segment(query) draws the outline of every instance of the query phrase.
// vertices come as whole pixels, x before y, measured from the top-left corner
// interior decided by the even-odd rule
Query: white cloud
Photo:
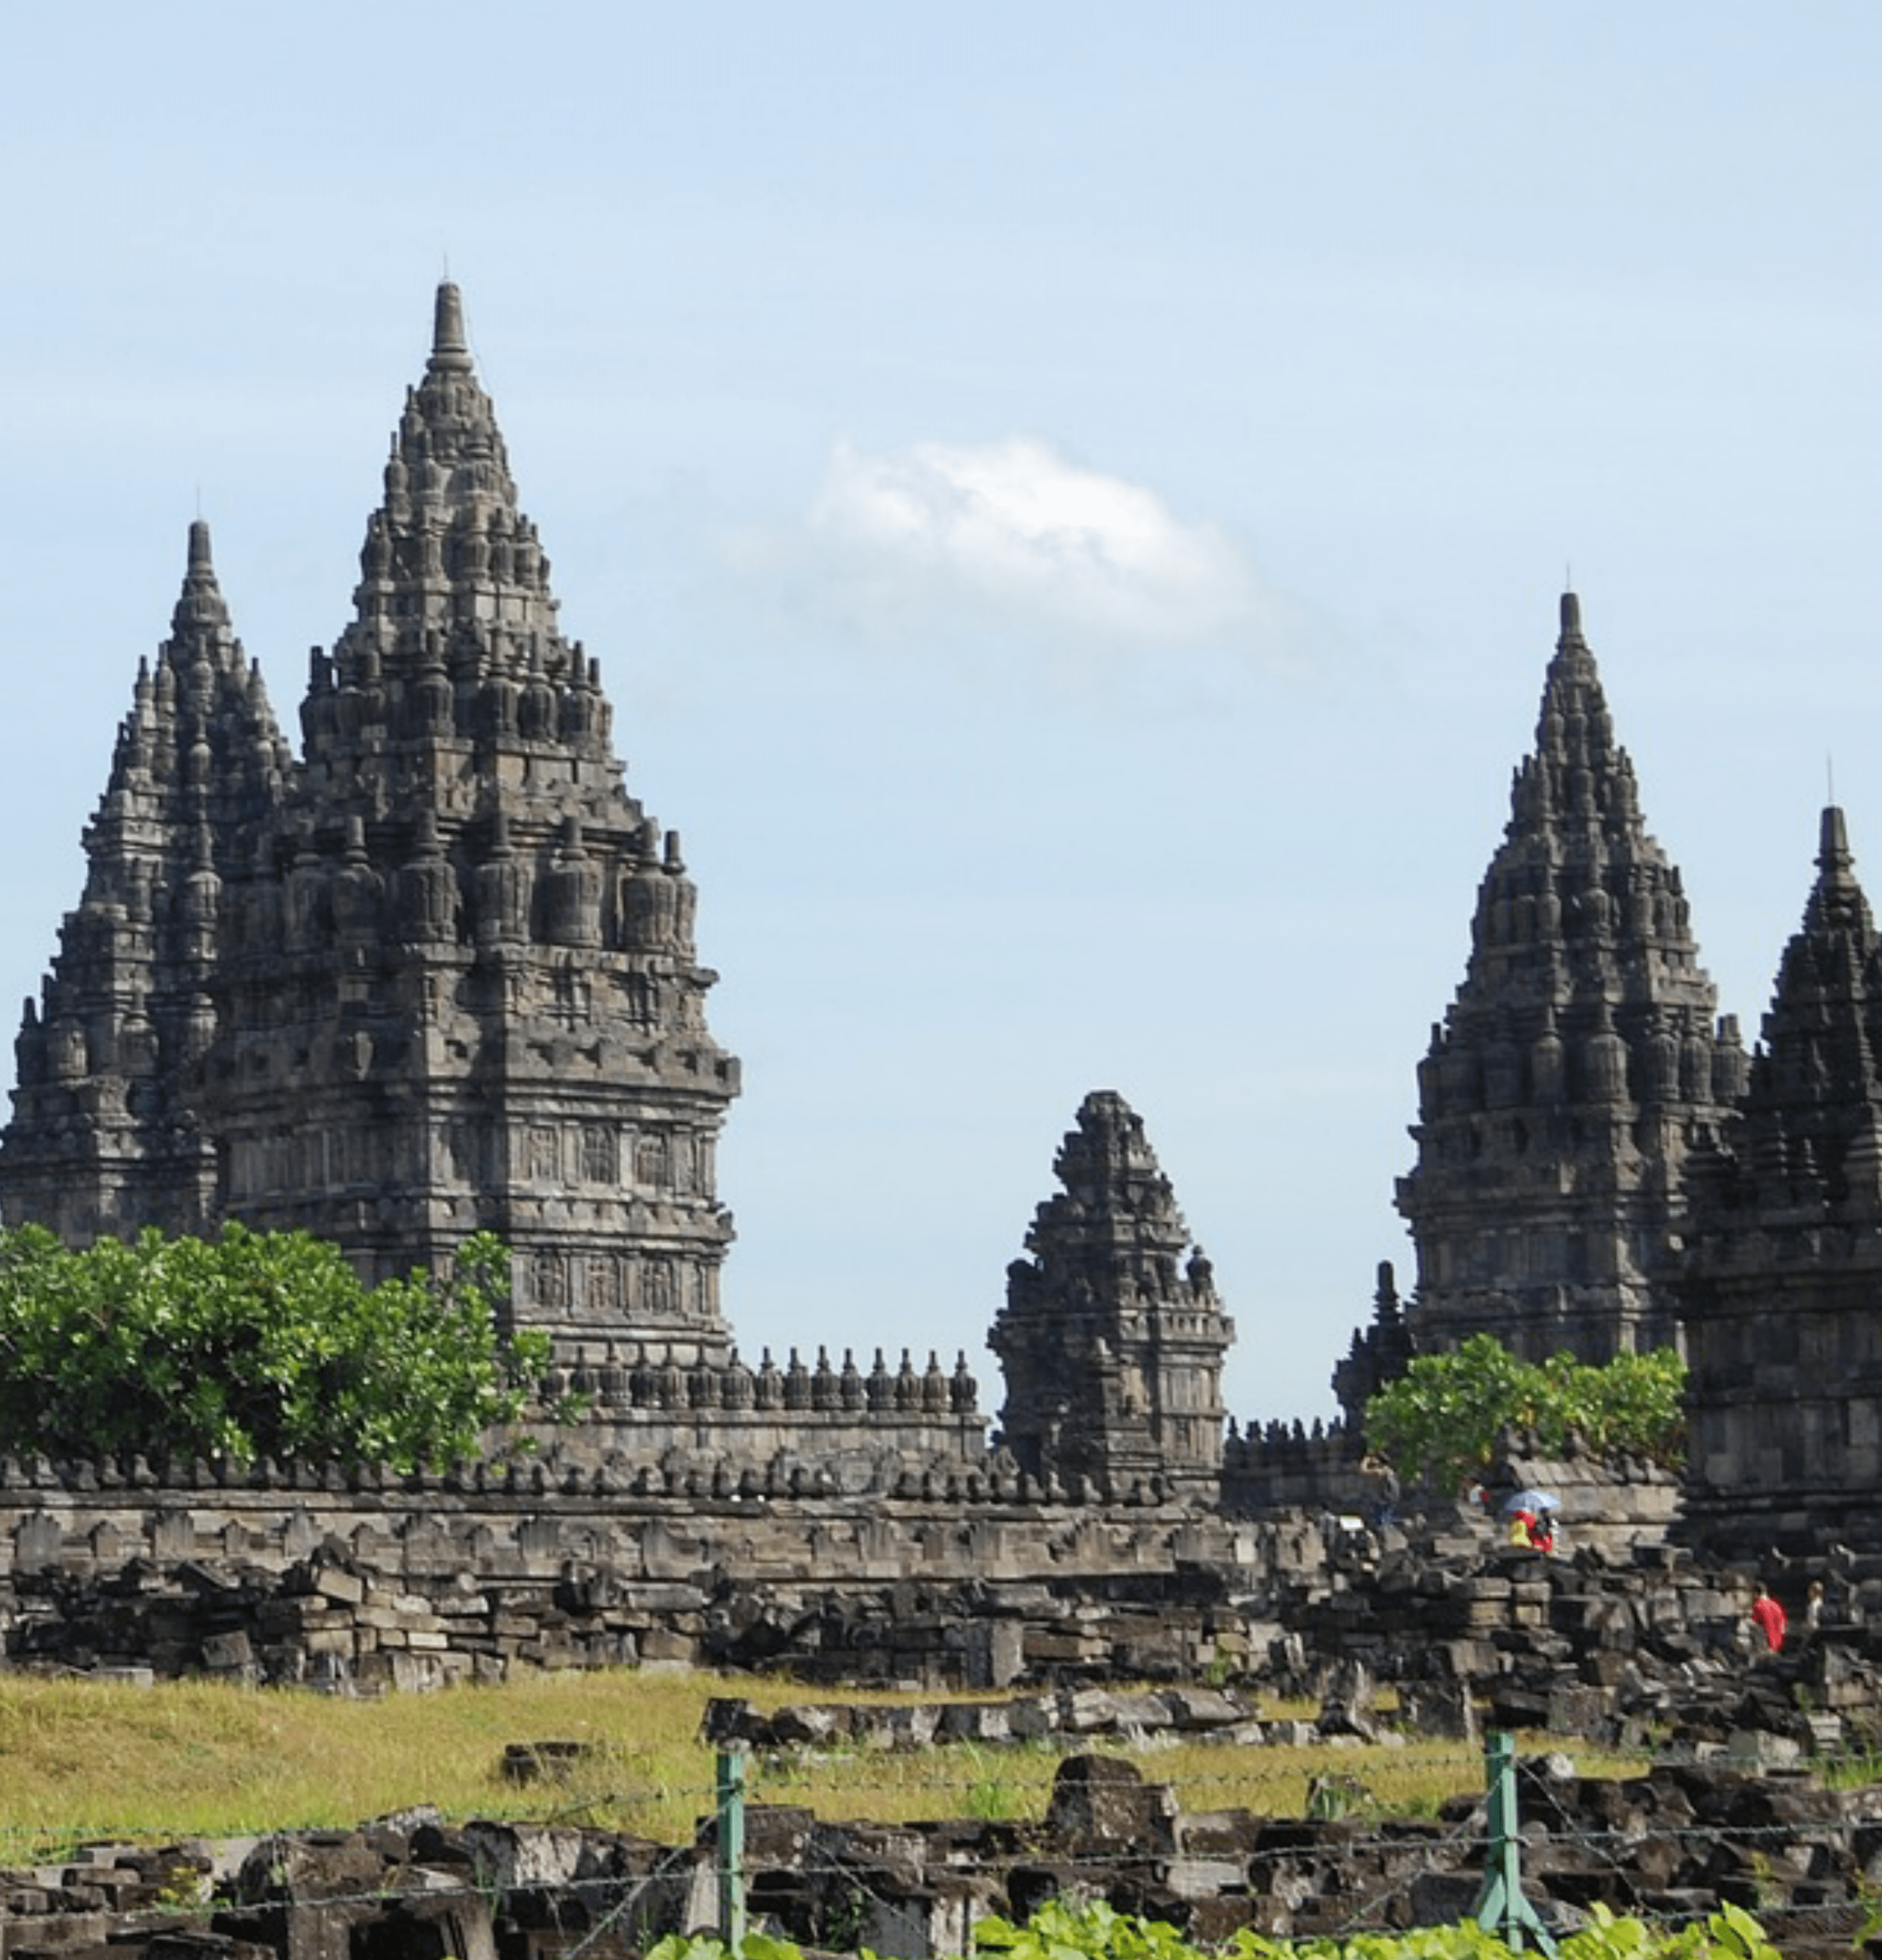
[[[1282,660],[1302,641],[1303,609],[1263,581],[1246,551],[1218,525],[1182,521],[1152,490],[1075,464],[1039,440],[1015,437],[976,447],[928,442],[874,455],[836,441],[807,517],[788,534],[744,540],[743,569],[782,578],[793,608],[880,638],[957,632],[965,620],[1010,634],[1117,650],[1196,648]]]

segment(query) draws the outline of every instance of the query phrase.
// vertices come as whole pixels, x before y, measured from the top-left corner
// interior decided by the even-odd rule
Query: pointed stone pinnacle
[[[1844,813],[1839,807],[1831,803],[1820,813],[1820,847],[1817,863],[1823,872],[1847,873],[1853,861],[1848,843]]]
[[[434,342],[430,364],[434,370],[470,371],[472,365],[464,329],[460,288],[447,279],[439,285],[435,300]]]

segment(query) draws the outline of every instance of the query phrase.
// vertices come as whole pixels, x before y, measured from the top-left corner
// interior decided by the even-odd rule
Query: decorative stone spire
[[[1394,1269],[1391,1262],[1380,1262],[1377,1265],[1372,1322],[1365,1331],[1355,1331],[1348,1353],[1333,1370],[1332,1385],[1349,1430],[1356,1437],[1362,1434],[1365,1410],[1373,1396],[1406,1373],[1414,1352],[1396,1289]]]
[[[479,737],[481,753],[514,745],[520,691],[530,682],[543,697],[524,730],[544,766],[559,775],[607,774],[613,766],[585,657],[560,635],[549,568],[532,522],[521,512],[503,438],[468,353],[457,288],[447,282],[438,292],[432,350],[422,381],[408,396],[385,469],[384,501],[368,520],[353,622],[315,667],[304,723],[310,765],[342,784],[358,768],[360,756],[396,740],[412,746]],[[351,700],[344,713],[333,714],[323,698],[330,689]]]
[[[1137,1116],[1116,1092],[1096,1091],[1086,1098],[1054,1163],[1064,1191],[1041,1204],[1026,1237],[1030,1257],[1009,1267],[1007,1302],[989,1336],[1006,1373],[1003,1439],[1033,1475],[1068,1484],[1081,1479],[1121,1497],[1132,1489],[1201,1491],[1221,1469],[1224,1414],[1219,1395],[1221,1366],[1234,1328],[1216,1299],[1211,1269],[1199,1247],[1185,1263],[1189,1234]]]
[[[625,791],[594,662],[560,632],[547,559],[520,502],[494,410],[471,362],[457,288],[439,288],[429,358],[393,435],[381,504],[368,518],[353,617],[328,654],[315,649],[302,715],[307,761],[231,901],[242,917],[287,920],[285,932],[247,934],[220,975],[232,1005],[202,1103],[224,1147],[228,1211],[256,1225],[302,1227],[339,1240],[372,1274],[444,1258],[473,1230],[492,1230],[514,1248],[511,1312],[552,1333],[572,1370],[589,1343],[612,1338],[683,1371],[730,1354],[718,1276],[733,1230],[715,1191],[717,1136],[738,1083],[737,1066],[707,1032],[704,999],[716,977],[693,953],[691,882],[657,857],[660,825]],[[645,931],[644,898],[661,929]]]
[[[1695,1227],[1717,1235],[1727,1214],[1740,1220],[1747,1211],[1820,1221],[1835,1214],[1846,1194],[1845,1157],[1868,1136],[1882,1103],[1876,1058],[1882,1033],[1882,994],[1877,988],[1878,938],[1866,899],[1855,875],[1842,810],[1832,806],[1821,813],[1817,877],[1807,902],[1801,926],[1784,952],[1740,1118],[1695,1172]]]
[[[137,679],[103,800],[88,832],[86,889],[20,1038],[21,1087],[0,1155],[0,1195],[10,1220],[41,1220],[75,1242],[138,1227],[304,1229],[340,1244],[368,1279],[443,1261],[480,1228],[513,1247],[512,1316],[549,1332],[571,1376],[597,1346],[664,1371],[715,1367],[731,1353],[718,1290],[732,1222],[716,1196],[716,1142],[739,1073],[708,1032],[703,1001],[716,977],[693,952],[693,892],[674,842],[661,862],[659,824],[625,791],[594,662],[559,633],[546,557],[521,508],[492,407],[473,368],[457,289],[439,290],[429,357],[393,436],[382,504],[368,519],[353,618],[329,653],[313,649],[301,718],[306,759],[295,765],[229,625],[205,524],[194,524],[170,639]]]
[[[1854,868],[1842,810],[1823,810],[1815,880],[1800,928],[1785,950],[1740,1117],[1691,1168],[1689,1242],[1682,1300],[1689,1367],[1688,1528],[1721,1551],[1763,1555],[1773,1543],[1798,1548],[1833,1536],[1868,1551],[1882,1548],[1874,1495],[1882,1475],[1882,946]]]
[[[1590,1360],[1673,1340],[1677,1325],[1668,1282],[1681,1172],[1687,1153],[1715,1134],[1744,1066],[1732,1022],[1715,1023],[1716,994],[1700,966],[1680,873],[1643,826],[1631,759],[1618,744],[1575,593],[1562,594],[1559,639],[1546,673],[1533,750],[1516,770],[1507,831],[1479,887],[1466,975],[1421,1069],[1418,1163],[1398,1192],[1419,1252],[1419,1288],[1409,1322],[1421,1349],[1444,1348],[1485,1330],[1534,1359],[1566,1346]]]
[[[0,1208],[8,1223],[40,1222],[75,1243],[155,1223],[174,1231],[202,1229],[215,1212],[215,1152],[191,1104],[191,1075],[214,1023],[209,998],[216,966],[222,886],[281,794],[288,757],[259,675],[247,664],[215,576],[207,523],[190,525],[183,583],[154,669],[140,666],[103,796],[85,834],[86,880],[78,908],[68,915],[37,1012],[29,1002],[18,1047],[20,1085],[0,1150]]]

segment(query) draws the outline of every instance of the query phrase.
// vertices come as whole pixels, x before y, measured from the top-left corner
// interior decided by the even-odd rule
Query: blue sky
[[[1136,1106],[1240,1326],[1228,1400],[1244,1419],[1332,1412],[1326,1376],[1368,1309],[1376,1261],[1411,1262],[1391,1191],[1411,1160],[1415,1062],[1463,972],[1471,906],[1533,722],[1569,566],[1651,827],[1683,868],[1721,1006],[1754,1026],[1805,894],[1829,758],[1858,855],[1882,850],[1875,555],[1882,15],[1868,5],[1387,4],[745,4],[143,5],[8,10],[0,337],[1,818],[14,842],[0,921],[0,1001],[33,992],[81,879],[78,844],[140,657],[164,636],[199,503],[238,628],[291,726],[310,645],[341,630],[390,431],[426,352],[432,285],[448,264],[572,634],[601,659],[632,789],[687,841],[718,1038],[747,1064],[720,1177],[739,1224],[725,1300],[743,1344],[967,1348],[998,1404],[982,1337],[1082,1095],[1115,1087]]]

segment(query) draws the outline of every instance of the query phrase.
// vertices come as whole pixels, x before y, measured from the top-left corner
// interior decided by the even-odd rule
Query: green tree
[[[37,1226],[0,1230],[0,1452],[70,1456],[124,1451],[252,1461],[262,1456],[419,1466],[475,1455],[483,1430],[518,1418],[549,1358],[547,1337],[531,1330],[501,1335],[496,1312],[507,1288],[508,1252],[488,1233],[467,1240],[445,1275],[413,1274],[364,1287],[336,1247],[304,1233],[262,1233],[231,1223],[215,1239],[167,1236],[151,1228],[129,1242],[111,1239],[74,1252]]]
[[[1368,1446],[1435,1488],[1447,1489],[1489,1467],[1500,1435],[1507,1429],[1531,1430],[1543,1450],[1559,1451],[1575,1432],[1597,1452],[1635,1452],[1670,1465],[1680,1460],[1683,1445],[1684,1363],[1673,1348],[1620,1356],[1602,1367],[1584,1364],[1565,1351],[1539,1364],[1523,1362],[1488,1334],[1477,1334],[1451,1353],[1417,1357],[1402,1376],[1371,1398],[1364,1418]]]

